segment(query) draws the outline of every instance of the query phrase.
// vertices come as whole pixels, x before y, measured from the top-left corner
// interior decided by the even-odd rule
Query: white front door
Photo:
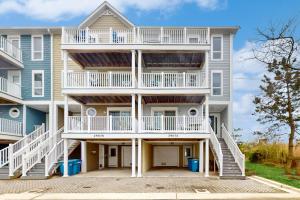
[[[188,159],[193,157],[192,150],[192,146],[190,145],[187,145],[183,146],[183,156],[184,166],[188,166]]]
[[[109,150],[108,162],[108,166],[111,167],[118,167],[118,146],[109,146],[108,152]]]
[[[154,160],[153,165],[155,167],[164,166],[175,167],[179,167],[179,147],[177,146],[154,146],[153,160]]]

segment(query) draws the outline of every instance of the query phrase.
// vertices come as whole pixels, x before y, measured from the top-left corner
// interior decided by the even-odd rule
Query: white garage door
[[[154,155],[153,161],[154,159],[153,163],[154,167],[163,166],[179,166],[179,147],[177,146],[154,146],[153,152],[154,150],[153,157]]]

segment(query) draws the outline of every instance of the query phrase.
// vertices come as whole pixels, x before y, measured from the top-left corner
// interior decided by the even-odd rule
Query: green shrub
[[[250,153],[249,156],[249,161],[253,163],[261,163],[263,160],[263,154],[259,152],[252,152],[254,153]]]

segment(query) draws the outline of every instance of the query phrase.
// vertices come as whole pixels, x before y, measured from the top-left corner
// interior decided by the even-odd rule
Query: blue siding
[[[46,123],[46,113],[40,111],[29,107],[27,107],[26,112],[26,133],[32,133],[30,132],[34,131],[34,125],[41,125],[42,123]]]
[[[42,61],[32,61],[31,58],[31,35],[22,35],[21,38],[21,46],[23,53],[23,58],[24,68],[22,72],[22,96],[24,100],[50,100],[51,96],[51,43],[51,39],[50,35],[44,35],[43,40],[44,38],[44,60]],[[32,70],[44,70],[44,97],[32,97]]]
[[[15,120],[21,122],[23,121],[23,106],[21,105],[0,105],[0,118],[8,119],[11,120]],[[12,108],[15,107],[19,109],[20,111],[20,116],[16,118],[11,118],[9,115],[9,110]]]

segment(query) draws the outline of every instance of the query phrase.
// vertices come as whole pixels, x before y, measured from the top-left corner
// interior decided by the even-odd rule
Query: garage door
[[[177,146],[154,146],[153,153],[153,165],[154,167],[163,166],[179,166],[179,147]]]

